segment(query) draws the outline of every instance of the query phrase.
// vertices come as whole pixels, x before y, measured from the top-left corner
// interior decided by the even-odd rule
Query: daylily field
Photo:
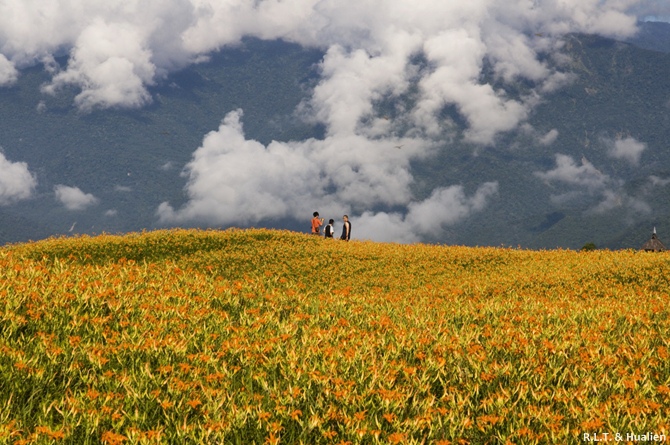
[[[670,435],[670,255],[627,251],[532,251],[520,249],[391,244],[323,239],[293,232],[250,229],[219,231],[171,230],[116,236],[61,238],[0,248],[0,444],[579,444],[607,438],[613,443],[650,441]]]

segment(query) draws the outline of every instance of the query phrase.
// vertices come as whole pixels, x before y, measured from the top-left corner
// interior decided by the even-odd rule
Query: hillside
[[[563,50],[573,81],[568,86],[543,96],[523,128],[499,136],[494,145],[484,147],[465,143],[462,118],[447,106],[443,114],[456,126],[451,140],[440,141],[433,157],[411,161],[412,192],[417,201],[427,198],[438,187],[462,186],[468,197],[484,182],[498,182],[498,193],[483,210],[445,228],[440,234],[426,237],[427,242],[462,245],[517,246],[532,248],[578,248],[589,242],[608,248],[638,248],[656,225],[661,238],[670,233],[670,209],[667,182],[670,177],[670,154],[665,146],[670,137],[668,102],[670,98],[670,54],[660,51],[667,40],[668,24],[644,24],[642,34],[626,43],[585,35],[566,35]],[[0,148],[11,162],[26,162],[38,182],[32,199],[0,206],[0,243],[23,241],[61,234],[127,232],[158,228],[157,208],[166,201],[177,208],[187,202],[186,179],[180,174],[207,133],[216,129],[227,112],[241,107],[246,137],[268,145],[272,140],[293,141],[324,137],[324,128],[301,120],[294,112],[314,87],[322,52],[279,41],[246,40],[238,47],[222,49],[208,60],[172,74],[151,88],[152,104],[136,111],[112,110],[79,113],[71,104],[76,91],[68,89],[53,97],[39,92],[48,77],[42,66],[26,69],[15,87],[0,89]],[[76,187],[96,198],[92,205],[80,210],[69,209],[55,199],[54,186]],[[596,175],[585,181],[543,179],[542,174],[559,176],[557,154],[569,157],[574,171]],[[491,73],[484,73],[482,78],[514,99],[533,95],[532,87],[522,81],[512,86],[497,84]],[[310,214],[261,221],[258,226],[303,230]],[[378,102],[379,111],[401,109],[413,100],[405,96],[394,103]],[[639,156],[613,155],[617,143],[631,143]],[[544,145],[537,140],[553,132],[556,136],[552,144]],[[227,227],[206,222],[191,221],[183,225]]]
[[[40,87],[49,78],[41,66],[26,70],[15,87],[0,89],[0,146],[8,160],[25,162],[34,169],[38,183],[33,199],[0,207],[0,243],[23,241],[61,234],[72,234],[68,231],[76,221],[75,233],[127,232],[155,228],[157,224],[155,213],[160,203],[167,200],[178,205],[185,200],[183,179],[179,174],[206,133],[216,129],[225,114],[238,108],[244,109],[246,130],[257,139],[268,144],[273,138],[298,139],[318,133],[292,116],[313,76],[311,67],[322,57],[319,52],[284,43],[249,40],[240,48],[231,48],[214,55],[209,62],[196,65],[174,74],[152,89],[153,104],[140,110],[110,110],[81,113],[71,105],[76,90],[67,90],[56,96],[41,94]],[[97,197],[99,203],[85,210],[70,211],[54,198],[53,188],[60,184],[78,188]]]
[[[670,398],[667,339],[670,335],[668,255],[623,251],[545,251],[328,241],[304,234],[264,230],[192,231],[178,230],[49,240],[0,248],[0,441],[17,443],[113,444],[130,443],[370,443],[582,443],[584,433],[627,432],[669,435]]]
[[[658,226],[661,234],[670,232],[667,187],[652,184],[652,178],[667,179],[670,162],[665,144],[670,137],[669,116],[667,112],[670,95],[670,78],[664,74],[670,71],[670,59],[668,55],[597,37],[575,36],[566,39],[566,53],[570,55],[575,80],[570,86],[555,93],[537,107],[529,122],[538,133],[545,134],[553,129],[560,135],[552,145],[545,147],[539,144],[528,145],[528,137],[523,134],[512,135],[497,148],[470,161],[499,179],[501,198],[493,210],[482,218],[484,225],[473,229],[483,237],[481,244],[494,244],[501,227],[511,232],[506,245],[520,245],[538,248],[559,246],[577,248],[590,240],[605,248],[638,248],[648,237],[652,226]],[[546,183],[534,174],[550,171],[563,175],[566,171],[557,170],[556,154],[569,156],[573,166],[588,177],[584,162],[592,166],[590,179],[599,184],[593,188],[576,186],[576,177],[566,177],[561,181]],[[627,138],[644,143],[646,147],[637,163],[612,156],[612,144]]]

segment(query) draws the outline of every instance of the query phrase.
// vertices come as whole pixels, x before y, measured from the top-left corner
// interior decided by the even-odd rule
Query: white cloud
[[[592,213],[604,213],[615,210],[625,209],[634,211],[637,214],[647,214],[651,213],[651,206],[641,199],[632,197],[622,191],[608,190],[603,191],[602,201],[591,210]]]
[[[385,93],[400,94],[409,87],[407,59],[415,47],[412,37],[400,34],[390,44],[396,48],[393,54],[372,57],[363,49],[349,53],[342,47],[338,45],[331,47],[321,63],[322,80],[314,91],[310,104],[314,111],[314,117],[320,121],[326,123],[330,134],[350,134],[357,131],[361,119],[373,111],[372,101],[381,98]]]
[[[554,143],[558,137],[559,133],[556,129],[552,129],[544,135],[539,139],[540,144],[546,146],[550,145]]]
[[[532,104],[515,101],[480,80],[484,61],[490,61],[497,76],[507,82],[521,77],[536,83],[539,89],[551,90],[565,80],[565,76],[549,68],[537,54],[556,50],[556,38],[567,32],[594,32],[616,37],[634,34],[636,17],[627,11],[641,7],[647,15],[664,7],[646,0],[621,0],[617,1],[549,0],[544,2],[479,0],[453,3],[435,0],[360,1],[346,0],[273,0],[249,1],[185,0],[109,0],[101,3],[82,0],[55,0],[46,4],[38,0],[6,0],[0,4],[0,81],[11,82],[17,76],[13,67],[43,62],[53,78],[44,91],[53,92],[70,83],[82,88],[75,101],[82,110],[110,107],[139,107],[151,101],[147,88],[166,73],[182,67],[226,45],[238,44],[244,36],[284,40],[327,50],[322,66],[323,76],[311,101],[319,119],[326,123],[332,133],[353,128],[371,109],[371,102],[384,93],[399,94],[407,91],[410,79],[418,75],[420,88],[417,106],[410,113],[428,134],[437,134],[438,114],[444,105],[455,105],[470,125],[466,138],[476,143],[491,144],[496,133],[509,130],[525,119]],[[428,58],[430,69],[418,72],[411,65],[412,56],[422,53]],[[71,54],[66,70],[60,71],[53,66],[53,54]]]
[[[552,129],[547,132],[542,134],[537,130],[529,123],[524,123],[519,126],[520,133],[532,139],[534,142],[543,146],[550,146],[555,142],[559,135],[558,130]]]
[[[582,158],[581,165],[577,164],[572,157],[566,155],[556,154],[556,168],[546,172],[534,172],[535,175],[546,182],[559,182],[579,187],[587,190],[591,192],[601,190],[610,183],[610,177],[602,173],[587,160]]]
[[[42,63],[50,79],[43,91],[56,95],[65,85],[80,88],[74,102],[82,111],[113,107],[140,107],[152,102],[149,88],[170,72],[207,57],[210,52],[240,43],[245,36],[289,41],[325,51],[317,83],[302,107],[303,114],[325,125],[325,139],[270,143],[266,146],[243,136],[239,112],[228,115],[218,130],[207,135],[184,171],[188,203],[177,209],[164,202],[157,211],[164,224],[203,220],[218,224],[250,224],[273,218],[299,218],[319,208],[320,213],[363,215],[417,237],[432,235],[419,216],[427,214],[429,205],[439,226],[459,221],[480,208],[493,192],[488,185],[469,199],[459,187],[437,188],[428,200],[416,203],[411,193],[410,161],[432,155],[433,145],[458,135],[443,116],[445,108],[456,110],[467,125],[462,137],[473,144],[494,145],[497,135],[522,125],[543,94],[551,93],[572,81],[565,65],[558,65],[561,35],[572,32],[599,33],[620,38],[636,32],[634,9],[661,16],[663,4],[645,0],[448,1],[438,0],[253,0],[109,0],[101,3],[84,0],[6,0],[0,3],[0,86],[14,83],[22,67]],[[606,190],[610,181],[589,163],[578,165],[567,158],[557,158],[557,168],[537,175],[548,182],[561,181],[591,190]],[[374,115],[377,100],[397,98],[412,95],[406,109],[398,109],[390,119]],[[58,197],[76,208],[94,204],[97,198],[73,188],[57,188]],[[532,93],[522,99],[506,93],[507,85],[520,79],[532,87]],[[622,149],[620,156],[632,162],[640,158],[635,146]],[[55,55],[70,55],[66,67],[55,64]],[[482,71],[488,65],[494,70],[495,86]],[[550,132],[539,143],[550,144],[556,136]]]
[[[365,212],[358,217],[351,220],[352,226],[351,231],[353,239],[365,239],[380,242],[389,242],[412,243],[421,241],[420,235],[412,231],[412,226],[406,219],[406,215],[399,213],[375,212]]]
[[[190,62],[195,56],[183,48],[182,33],[192,23],[194,6],[189,0],[112,0],[105,2],[91,2],[83,0],[56,0],[46,4],[38,0],[8,0],[0,3],[0,54],[19,67],[44,63],[45,70],[54,77],[44,88],[44,92],[53,93],[65,85],[72,84],[82,89],[75,103],[82,110],[113,107],[139,107],[151,101],[146,88],[154,83],[157,78]],[[60,71],[54,60],[54,56],[68,53],[70,57],[66,70]]]
[[[642,193],[646,195],[650,194],[657,188],[662,188],[670,185],[670,178],[662,178],[655,175],[651,175],[647,178],[647,182],[643,185],[642,189]]]
[[[75,45],[67,70],[55,75],[51,84],[44,87],[44,91],[54,93],[61,87],[68,84],[85,85],[84,90],[75,97],[75,103],[83,110],[90,110],[97,107],[105,108],[114,107],[138,107],[152,101],[146,87],[153,83],[156,68],[151,61],[151,53],[143,44],[142,30],[138,27],[128,24],[106,23],[101,20],[96,20],[81,33]]]
[[[534,172],[536,176],[548,183],[561,183],[573,187],[572,191],[550,197],[555,204],[562,205],[573,200],[588,196],[599,200],[599,202],[589,209],[586,213],[604,213],[618,209],[632,211],[637,215],[650,212],[652,207],[640,198],[628,195],[623,188],[624,183],[600,172],[595,166],[583,157],[579,166],[570,156],[559,154],[556,157],[556,168],[545,172]]]
[[[54,188],[54,192],[57,200],[63,204],[68,210],[83,210],[88,207],[97,204],[100,200],[91,194],[85,193],[76,187],[71,187],[63,185],[56,185]]]
[[[552,93],[565,87],[571,84],[577,79],[577,75],[572,73],[555,72],[549,75],[540,88],[540,92],[545,93]],[[560,56],[558,59],[560,60]]]
[[[644,143],[638,141],[631,137],[628,137],[623,139],[619,139],[612,141],[605,141],[609,147],[608,153],[612,157],[628,161],[632,165],[637,166],[643,151],[646,149],[647,145]]]
[[[654,187],[662,187],[667,186],[670,182],[670,178],[668,178],[664,179],[654,175],[651,175],[648,179],[650,185]]]
[[[472,197],[467,197],[462,186],[453,186],[434,190],[430,197],[422,201],[409,203],[407,212],[403,214],[396,212],[365,212],[359,217],[351,219],[356,228],[355,237],[359,238],[385,242],[390,241],[409,243],[420,241],[426,237],[436,237],[441,235],[444,228],[462,221],[474,213],[483,209],[491,198],[498,193],[498,182],[488,182],[479,187]]]
[[[167,202],[160,205],[157,211],[160,221],[167,224],[201,221],[219,225],[234,224],[252,224],[278,218],[302,219],[316,210],[326,217],[348,213],[357,227],[357,237],[371,237],[386,240],[409,241],[439,234],[443,226],[456,223],[466,218],[473,212],[483,209],[488,199],[497,192],[497,183],[483,184],[472,197],[467,197],[461,186],[436,189],[429,198],[418,203],[413,200],[410,188],[413,179],[409,171],[410,161],[433,153],[423,140],[405,138],[401,140],[392,139],[372,140],[356,135],[328,137],[324,140],[311,140],[287,143],[273,142],[266,146],[245,138],[240,120],[240,110],[228,114],[217,131],[207,135],[184,171],[188,181],[186,188],[189,200],[182,208],[175,209]],[[378,207],[406,207],[408,211],[404,214],[366,211]],[[373,233],[372,224],[384,223],[383,231]]]
[[[187,165],[184,174],[188,179],[187,192],[190,199],[186,206],[176,211],[167,203],[161,204],[158,213],[163,222],[177,222],[199,219],[221,224],[242,223],[250,224],[266,219],[290,217],[309,214],[318,209],[323,214],[339,214],[358,208],[368,208],[375,205],[405,205],[410,199],[409,186],[413,178],[409,172],[409,160],[422,157],[429,153],[430,148],[424,141],[409,139],[371,140],[358,135],[335,136],[320,140],[311,139],[300,142],[272,142],[267,147],[257,141],[245,139],[241,122],[241,109],[227,115],[218,130],[205,136],[202,146],[195,151],[192,161]]]
[[[169,161],[167,162],[166,162],[159,167],[160,170],[165,171],[169,171],[173,169],[174,167],[174,166],[173,162]]]
[[[481,43],[460,31],[442,35],[428,41],[425,48],[428,59],[439,67],[419,82],[421,97],[414,111],[414,122],[427,130],[429,134],[437,136],[441,131],[441,124],[438,120],[439,113],[446,104],[454,104],[468,122],[469,127],[465,135],[468,140],[475,143],[488,144],[492,143],[497,133],[515,128],[527,115],[528,111],[523,104],[514,100],[508,100],[503,92],[495,91],[491,85],[478,83],[485,49]],[[460,48],[464,56],[456,57],[449,50],[452,46]]]
[[[467,198],[462,186],[454,186],[436,189],[428,199],[417,203],[409,203],[407,219],[413,226],[417,227],[422,234],[435,235],[439,234],[442,225],[450,225],[466,218],[473,212],[483,210],[489,198],[498,193],[498,182],[488,182],[479,187],[473,197]]]
[[[30,172],[26,163],[22,162],[10,162],[0,151],[0,205],[7,205],[17,201],[30,198],[33,191],[37,184],[37,180]]]
[[[18,71],[13,64],[4,55],[0,53],[0,87],[5,86],[13,85],[17,81],[18,77]]]

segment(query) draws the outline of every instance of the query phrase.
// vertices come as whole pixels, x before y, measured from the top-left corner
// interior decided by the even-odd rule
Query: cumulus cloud
[[[605,213],[613,210],[622,209],[626,209],[634,211],[637,214],[649,214],[652,210],[650,205],[641,199],[632,197],[620,190],[604,190],[601,202],[598,203],[594,208],[589,211],[592,213]]]
[[[449,2],[438,0],[355,1],[351,0],[256,0],[223,2],[216,0],[109,0],[101,3],[82,0],[6,0],[0,3],[0,86],[13,84],[23,67],[41,63],[51,78],[42,91],[54,95],[68,85],[79,89],[74,103],[83,112],[104,108],[142,107],[152,101],[150,88],[170,72],[207,57],[210,52],[241,42],[244,37],[283,40],[323,50],[318,80],[299,110],[326,128],[326,138],[264,144],[245,138],[238,112],[227,115],[218,130],[207,135],[183,172],[189,201],[178,209],[166,202],[157,211],[164,224],[199,220],[219,224],[250,224],[274,218],[289,218],[310,213],[316,208],[325,213],[360,215],[362,228],[372,219],[414,236],[433,236],[421,219],[430,208],[437,227],[459,221],[481,208],[495,193],[491,182],[469,197],[458,187],[438,188],[426,201],[415,202],[411,192],[410,161],[431,155],[436,144],[454,136],[476,145],[492,145],[500,133],[514,130],[524,123],[543,94],[551,93],[573,80],[560,62],[561,36],[571,32],[597,33],[614,37],[631,36],[636,30],[635,9],[650,14],[661,4],[648,0],[578,0],[512,1],[480,0]],[[547,181],[572,181],[577,186],[605,188],[608,179],[589,164],[578,165],[561,157],[555,170],[537,174]],[[58,197],[78,209],[97,202],[94,197],[72,188],[56,188]],[[377,116],[376,102],[397,98],[407,106],[389,117]],[[450,129],[445,109],[459,114],[466,127],[461,135]],[[509,94],[506,88],[521,79],[531,90],[525,97]],[[618,155],[632,162],[640,158],[635,146],[621,149]],[[67,65],[60,67],[54,60],[58,55],[68,55]],[[556,135],[549,132],[539,143],[551,144]]]
[[[102,3],[79,0],[56,0],[46,5],[36,0],[8,0],[0,3],[0,79],[10,83],[16,76],[15,66],[43,63],[54,78],[44,89],[51,93],[70,83],[82,88],[75,100],[80,109],[141,106],[152,100],[147,90],[158,78],[227,45],[237,44],[246,36],[289,41],[326,50],[321,84],[315,91],[314,102],[324,123],[350,125],[370,111],[370,101],[384,93],[406,93],[409,80],[418,73],[411,68],[414,56],[424,54],[430,68],[419,72],[420,95],[414,113],[415,121],[434,133],[436,114],[444,105],[455,105],[472,127],[465,137],[477,143],[490,143],[497,132],[509,130],[527,117],[529,104],[518,102],[480,80],[484,61],[489,62],[498,78],[507,82],[524,77],[541,87],[559,84],[563,78],[537,55],[555,49],[556,38],[567,32],[591,32],[614,36],[628,36],[635,32],[636,17],[630,12],[634,6],[649,12],[660,7],[649,0],[588,1],[574,0],[550,0],[542,2],[481,0],[458,2],[400,0],[390,3],[380,0],[361,2],[350,0],[271,0],[224,2],[213,0],[110,0]],[[62,71],[54,68],[52,55],[70,53],[67,67]],[[339,111],[353,101],[349,116],[342,116]],[[348,88],[334,89],[344,82]]]
[[[559,133],[556,129],[552,129],[544,135],[539,139],[540,144],[546,146],[553,144],[555,142],[559,135]]]
[[[409,203],[406,213],[392,212],[365,212],[359,217],[353,220],[356,225],[356,237],[378,241],[415,242],[420,241],[426,237],[436,237],[442,234],[444,227],[455,224],[467,218],[473,213],[483,209],[491,198],[498,193],[498,182],[487,182],[480,186],[472,197],[468,197],[461,185],[435,189],[430,197],[422,201]]]
[[[431,150],[422,139],[374,140],[355,135],[327,137],[323,140],[284,143],[272,142],[268,146],[245,138],[241,122],[242,112],[238,110],[227,115],[218,130],[207,135],[183,173],[188,179],[186,190],[190,200],[182,207],[176,210],[166,201],[156,211],[162,223],[183,223],[191,221],[206,221],[212,224],[252,224],[271,219],[303,217],[317,210],[324,216],[350,214],[356,227],[356,238],[409,242],[439,235],[444,227],[462,221],[472,213],[483,209],[491,197],[497,193],[498,185],[494,182],[484,184],[469,198],[461,185],[435,189],[430,197],[422,201],[414,200],[410,191],[412,179],[409,169],[410,160],[426,156]],[[367,210],[377,207],[407,207],[405,213]]]
[[[151,61],[151,51],[143,45],[142,31],[139,27],[124,23],[106,23],[98,19],[82,31],[75,44],[67,70],[56,74],[51,83],[43,88],[44,92],[54,93],[61,87],[68,84],[82,85],[86,87],[75,98],[75,103],[83,110],[90,110],[97,107],[105,108],[121,106],[126,107],[139,107],[151,101],[151,97],[145,87],[153,83],[156,68]]]
[[[534,142],[542,146],[549,146],[553,144],[557,139],[559,135],[558,130],[554,129],[550,130],[545,133],[541,133],[537,130],[529,123],[523,123],[519,128],[521,134],[530,138]]]
[[[540,93],[552,93],[561,89],[571,84],[577,79],[576,75],[572,73],[555,72],[549,75],[542,85],[540,89]],[[554,57],[554,59],[558,59],[557,63],[562,64],[562,58],[558,57]]]
[[[666,186],[670,184],[670,178],[661,178],[657,176],[653,175],[650,175],[648,179],[649,184],[653,187],[662,187]]]
[[[362,118],[373,113],[373,100],[378,100],[386,94],[402,94],[409,86],[407,60],[412,50],[411,36],[399,36],[393,44],[397,53],[372,57],[364,50],[349,52],[337,44],[328,50],[321,64],[322,80],[316,88],[309,104],[316,119],[326,124],[329,134],[353,133],[357,131]]]
[[[17,81],[18,77],[18,71],[15,67],[4,55],[0,53],[0,87],[4,86],[8,86],[13,84]]]
[[[0,4],[0,54],[15,67],[43,64],[47,72],[53,75],[52,81],[43,87],[43,91],[54,94],[64,85],[75,85],[82,90],[74,100],[81,110],[115,107],[139,107],[151,101],[147,89],[157,78],[188,63],[193,55],[183,48],[181,34],[189,25],[194,7],[191,1],[182,0],[162,1],[111,0],[107,2],[89,2],[82,0],[58,0],[47,4],[33,0],[8,0]],[[54,61],[54,56],[70,54],[66,70],[61,70]]]
[[[55,197],[60,202],[69,210],[75,210],[73,211],[83,210],[98,203],[100,201],[95,196],[89,193],[85,193],[77,187],[73,187],[62,185],[56,185],[54,188]]]
[[[548,183],[553,182],[558,182],[579,187],[587,190],[591,192],[601,190],[607,186],[610,181],[610,177],[599,171],[594,165],[584,158],[579,165],[572,157],[561,154],[556,154],[556,168],[545,172],[534,172],[536,176]]]
[[[10,162],[0,150],[0,205],[7,205],[20,200],[26,199],[31,197],[33,191],[37,184],[37,180],[30,172],[26,163],[22,162]]]
[[[203,220],[219,224],[243,223],[250,224],[266,219],[290,217],[297,215],[311,214],[317,207],[322,214],[339,214],[380,205],[392,206],[406,204],[411,198],[409,189],[412,179],[409,169],[410,160],[424,157],[430,150],[425,141],[407,138],[374,140],[354,134],[333,136],[320,140],[312,139],[296,142],[272,142],[267,146],[245,137],[241,122],[242,110],[228,113],[218,130],[205,135],[202,146],[194,152],[192,161],[187,165],[183,173],[187,178],[188,203],[177,211],[168,203],[161,204],[158,214],[162,222],[182,222],[192,220]]]
[[[553,203],[564,204],[572,200],[587,196],[597,199],[599,202],[588,210],[587,213],[603,213],[617,209],[624,209],[638,213],[650,213],[651,207],[640,198],[629,196],[623,189],[623,182],[604,174],[584,157],[579,165],[571,156],[556,154],[556,168],[545,172],[534,172],[535,176],[543,180],[548,184],[559,183],[572,187],[572,191],[559,195],[552,196]]]
[[[644,143],[638,141],[631,137],[609,141],[605,141],[609,148],[608,147],[608,152],[611,157],[628,161],[632,165],[637,166],[643,151],[646,149],[647,145]]]
[[[648,195],[655,191],[655,189],[660,188],[666,187],[666,186],[670,185],[670,178],[662,178],[658,176],[654,175],[650,175],[647,180],[642,187],[641,190],[644,195]]]
[[[532,97],[521,100],[509,98],[505,92],[481,81],[484,64],[489,63],[497,77],[505,83],[522,78],[535,83],[539,92],[551,92],[569,82],[571,77],[550,67],[537,55],[557,49],[557,37],[568,32],[594,32],[614,36],[626,36],[635,32],[635,17],[625,14],[632,2],[549,1],[541,3],[519,1],[502,3],[491,0],[464,2],[410,1],[384,2],[380,0],[367,2],[295,0],[226,4],[201,1],[195,13],[197,21],[183,33],[186,48],[193,52],[206,52],[237,41],[241,35],[253,35],[262,38],[278,38],[327,49],[321,66],[322,76],[309,103],[314,116],[333,134],[354,129],[373,112],[372,102],[386,95],[396,96],[408,92],[415,81],[418,86],[416,104],[408,113],[411,124],[431,137],[439,137],[445,125],[440,115],[445,106],[454,106],[469,125],[464,139],[477,144],[493,144],[498,133],[511,130],[526,119],[535,101]],[[424,57],[427,66],[413,66],[416,55]]]

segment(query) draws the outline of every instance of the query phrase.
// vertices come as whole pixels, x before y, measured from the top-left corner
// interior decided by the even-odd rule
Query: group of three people
[[[319,213],[314,211],[311,226],[311,233],[314,235],[320,235],[320,229],[324,222],[324,219],[319,217]],[[351,224],[347,215],[344,215],[343,218],[344,223],[343,226],[342,234],[340,238],[342,240],[349,241],[351,232]],[[324,233],[325,238],[334,238],[334,220],[330,218],[329,223],[325,228]]]

